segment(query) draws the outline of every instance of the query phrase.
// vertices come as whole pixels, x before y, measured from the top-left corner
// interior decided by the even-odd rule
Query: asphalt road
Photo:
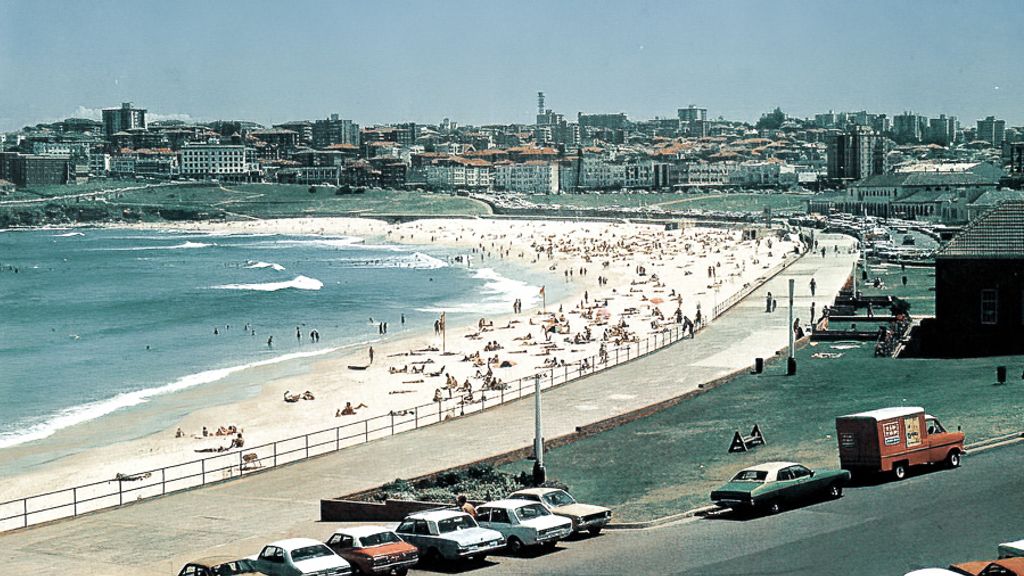
[[[608,531],[597,537],[561,543],[555,551],[529,558],[491,557],[486,565],[475,569],[436,569],[441,572],[492,576],[510,574],[646,574],[700,576],[842,575],[901,576],[910,570],[972,560],[994,559],[999,542],[1024,538],[1024,443],[964,457],[964,466],[957,470],[921,471],[903,481],[848,488],[841,500],[815,503],[774,516],[750,519],[706,518],[646,530]],[[419,569],[422,574],[438,573]]]

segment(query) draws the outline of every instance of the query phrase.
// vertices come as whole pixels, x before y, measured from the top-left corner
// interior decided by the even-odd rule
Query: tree
[[[771,112],[763,114],[756,124],[756,129],[777,129],[781,127],[786,118],[786,114],[778,106]]]

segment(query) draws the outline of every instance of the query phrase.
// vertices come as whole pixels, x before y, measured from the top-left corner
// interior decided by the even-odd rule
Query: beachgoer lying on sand
[[[403,410],[394,410],[390,411],[390,415],[393,416],[404,416],[413,414],[414,412],[413,410],[405,409]]]
[[[284,391],[284,401],[289,403],[293,403],[298,402],[301,398],[301,394],[290,394],[289,391]]]
[[[241,432],[239,432],[228,447],[228,450],[235,448],[242,448],[244,445],[244,440]]]
[[[408,365],[405,365],[400,369],[393,366],[389,368],[389,372],[392,374],[403,373],[408,373]]]
[[[152,473],[148,472],[143,472],[145,473],[129,474],[117,473],[115,476],[115,481],[123,482],[126,481],[138,481],[150,478]]]
[[[219,427],[215,434],[215,435],[220,436],[233,435],[238,432],[236,426],[231,425],[226,427],[224,426]]]
[[[351,415],[355,415],[357,409],[368,408],[367,404],[361,403],[357,406],[353,407],[351,402],[347,402],[344,408],[337,411],[336,413],[336,417]]]
[[[445,373],[445,365],[441,365],[443,366],[438,370],[434,372],[429,373],[428,376],[433,377],[438,377]]]
[[[307,390],[302,394],[301,398],[304,400],[314,400],[315,398],[313,394],[309,391]]]

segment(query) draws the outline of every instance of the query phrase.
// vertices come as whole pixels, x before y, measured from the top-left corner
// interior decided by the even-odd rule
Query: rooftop
[[[964,229],[935,255],[940,258],[1024,258],[1024,201],[1008,201],[998,205],[992,210],[980,216]]]

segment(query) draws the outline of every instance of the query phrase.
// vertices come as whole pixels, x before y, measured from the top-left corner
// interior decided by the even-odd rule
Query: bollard
[[[755,360],[755,364],[754,373],[759,374],[763,373],[764,367],[764,358],[758,356]]]
[[[1005,384],[1006,382],[1007,370],[1007,366],[997,366],[997,382],[1000,384]]]
[[[789,356],[787,364],[787,375],[792,376],[796,374],[797,366],[796,359]]]

